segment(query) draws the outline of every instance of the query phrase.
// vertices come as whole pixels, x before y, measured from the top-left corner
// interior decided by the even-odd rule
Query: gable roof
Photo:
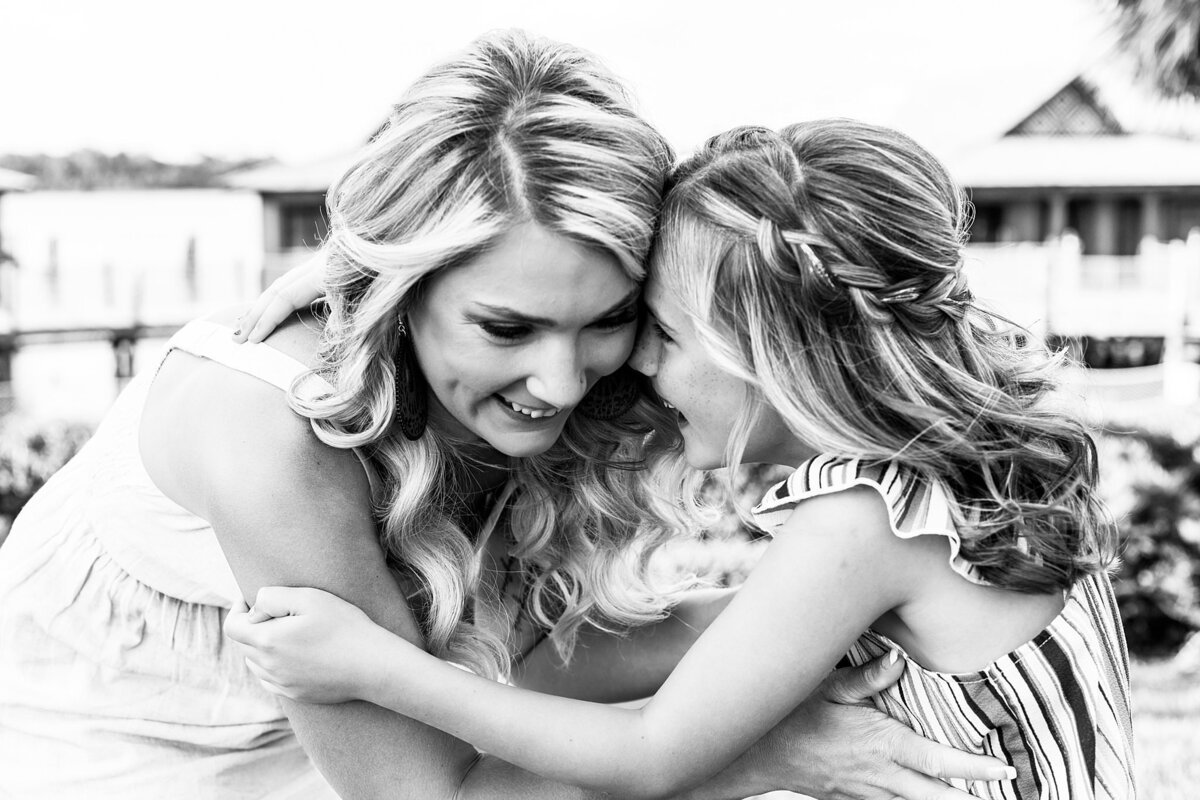
[[[1068,81],[998,137],[966,147],[948,161],[952,172],[961,185],[973,188],[1113,188],[1200,187],[1200,100],[1193,98],[1168,99],[1134,80],[1128,60],[1110,54]]]
[[[1108,109],[1097,98],[1095,89],[1080,76],[1071,81],[1006,133],[1005,136],[1042,135],[1075,136],[1118,134],[1124,132],[1120,124]]]

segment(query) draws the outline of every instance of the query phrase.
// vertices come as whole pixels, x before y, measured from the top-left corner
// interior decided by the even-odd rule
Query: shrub
[[[1200,472],[1196,444],[1181,442],[1171,434],[1137,429],[1122,433],[1104,433],[1100,438],[1102,490],[1121,527],[1121,563],[1113,580],[1131,652],[1144,657],[1172,655],[1192,632],[1200,628]]]
[[[6,537],[13,519],[34,493],[68,460],[81,448],[91,435],[91,427],[76,423],[34,421],[20,416],[10,415],[0,419],[0,544]]]

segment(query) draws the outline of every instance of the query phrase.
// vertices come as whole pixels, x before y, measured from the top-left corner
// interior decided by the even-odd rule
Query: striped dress
[[[887,637],[868,629],[848,652],[845,663],[857,666],[897,648],[907,662],[901,681],[875,698],[875,706],[926,737],[965,751],[994,756],[1017,768],[1016,781],[984,782],[951,781],[956,787],[979,797],[1012,800],[1124,800],[1135,797],[1127,651],[1114,596],[1107,576],[1095,576],[1079,581],[1070,591],[1063,611],[1036,637],[977,672],[953,675],[925,669]],[[888,506],[894,534],[906,538],[928,533],[949,538],[951,566],[968,581],[985,583],[959,553],[960,545],[944,487],[894,463],[873,464],[825,455],[808,460],[784,482],[772,488],[754,510],[756,522],[768,532],[782,524],[801,500],[863,484],[878,489]]]

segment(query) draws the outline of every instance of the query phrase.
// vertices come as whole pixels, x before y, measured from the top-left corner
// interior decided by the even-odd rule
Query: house
[[[1073,78],[1014,122],[1002,135],[963,149],[949,161],[956,178],[967,187],[976,211],[967,261],[978,294],[989,298],[1015,319],[1053,337],[1074,342],[1082,358],[1095,367],[1144,365],[1161,361],[1165,349],[1175,350],[1167,356],[1198,361],[1200,341],[1200,100],[1163,100],[1133,83],[1120,60],[1108,60]]]
[[[12,304],[15,293],[15,277],[13,273],[17,265],[11,254],[6,248],[2,237],[0,237],[0,329],[8,330],[12,325]],[[0,168],[0,213],[3,209],[2,195],[9,192],[22,191],[32,188],[36,182],[36,177],[11,170]],[[9,379],[4,371],[4,365],[0,363],[0,384]]]
[[[336,154],[320,160],[298,165],[274,164],[237,173],[225,181],[232,188],[250,189],[259,193],[262,200],[262,231],[264,251],[263,256],[262,287],[310,255],[327,233],[328,225],[325,209],[325,194],[328,187],[351,165],[355,152]]]
[[[1100,369],[1200,362],[1200,100],[1166,100],[1135,82],[1121,57],[1110,57],[1039,95],[1025,97],[1005,106],[989,98],[988,114],[962,114],[963,142],[939,151],[972,200],[975,215],[965,262],[977,295],[1009,318],[1046,337],[1067,344],[1083,362]],[[270,167],[235,176],[234,185],[257,190],[264,198],[265,284],[309,253],[327,227],[322,211],[324,189],[351,163],[352,153],[297,167]],[[1139,391],[1162,395],[1164,380],[1159,369]],[[1200,376],[1184,371],[1187,388],[1180,398],[1200,392]],[[1000,119],[994,130],[979,132]]]
[[[36,181],[35,177],[7,169],[0,168],[0,198],[5,192],[21,191],[32,188]],[[12,260],[6,253],[3,246],[3,241],[0,241],[0,266]]]
[[[0,413],[8,413],[14,406],[12,383],[12,349],[10,332],[13,326],[13,300],[15,296],[16,277],[14,273],[16,268],[16,262],[5,249],[3,239],[0,237]],[[0,168],[0,213],[3,209],[2,195],[7,192],[22,191],[33,187],[37,180],[32,176],[6,169]]]

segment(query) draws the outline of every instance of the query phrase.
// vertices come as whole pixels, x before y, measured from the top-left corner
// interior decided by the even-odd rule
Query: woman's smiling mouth
[[[556,415],[560,409],[552,407],[544,408],[538,408],[521,404],[510,400],[498,394],[493,396],[507,409],[529,419],[539,419],[552,417]]]

